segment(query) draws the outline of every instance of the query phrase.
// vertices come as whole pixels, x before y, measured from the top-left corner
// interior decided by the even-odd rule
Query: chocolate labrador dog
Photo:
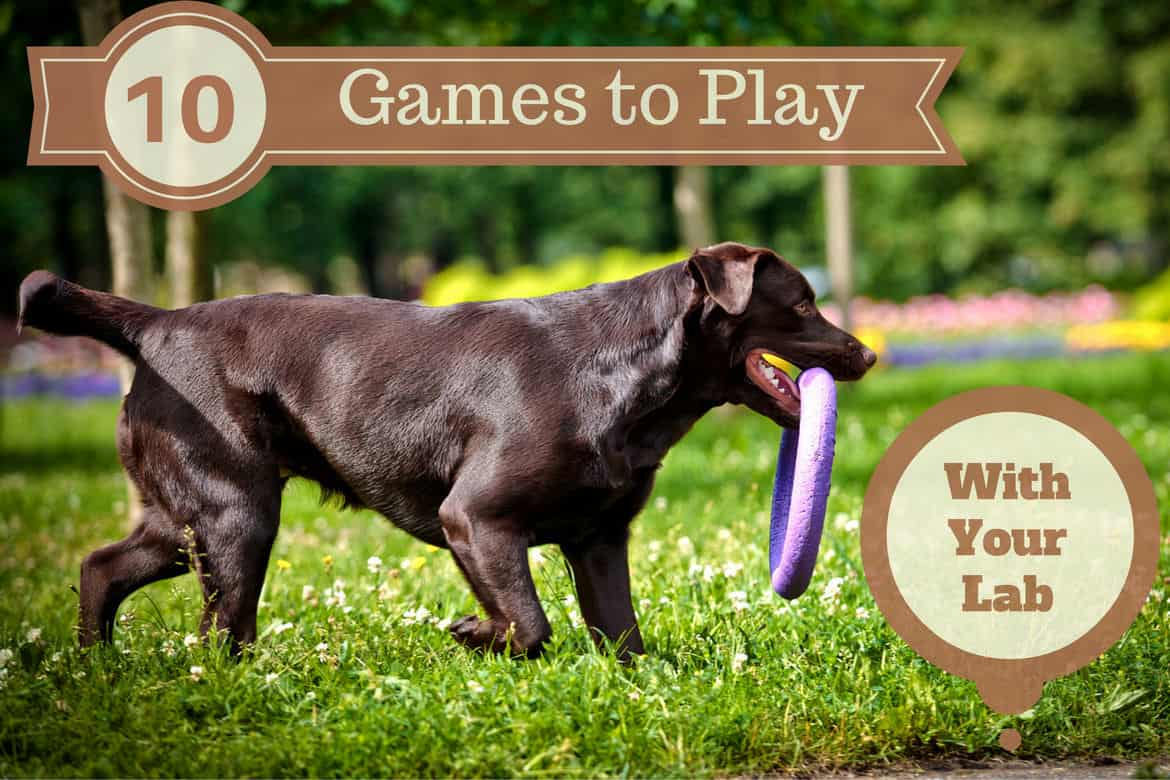
[[[621,656],[644,651],[631,600],[627,554],[628,526],[646,501],[664,455],[707,410],[724,403],[742,404],[786,427],[799,423],[798,387],[761,357],[771,352],[802,368],[822,366],[839,380],[858,380],[875,361],[875,353],[820,316],[809,284],[797,270],[768,249],[725,243],[697,251],[687,260],[631,279],[538,298],[463,304],[441,308],[370,298],[274,294],[219,300],[171,312],[86,289],[41,270],[28,275],[20,289],[20,324],[102,340],[135,361],[136,375],[118,420],[117,444],[122,463],[142,495],[144,520],[127,538],[87,555],[81,567],[80,640],[83,646],[110,639],[120,603],[139,587],[187,572],[192,540],[206,602],[201,627],[226,629],[235,649],[256,639],[257,603],[279,521],[282,488],[290,474],[314,480],[352,506],[371,507],[420,540],[449,549],[487,616],[462,618],[449,629],[466,646],[536,656],[551,633],[529,570],[527,551],[532,545],[559,544],[572,568],[583,617],[597,641],[611,640]]]

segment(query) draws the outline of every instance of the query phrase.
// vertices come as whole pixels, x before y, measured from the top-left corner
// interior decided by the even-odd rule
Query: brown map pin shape
[[[951,673],[974,681],[987,706],[1003,714],[1018,714],[1035,705],[1047,680],[1069,674],[1094,660],[1120,638],[1142,609],[1156,575],[1159,549],[1159,519],[1153,485],[1133,448],[1100,414],[1067,396],[1032,387],[995,387],[966,392],[939,403],[913,422],[895,441],[875,470],[864,500],[861,541],[865,574],[877,604],[893,629],[923,658]],[[1018,732],[1001,741],[1010,750],[1019,744]]]

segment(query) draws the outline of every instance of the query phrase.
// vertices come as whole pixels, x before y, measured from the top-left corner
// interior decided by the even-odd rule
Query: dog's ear
[[[730,315],[742,315],[746,309],[752,293],[756,264],[762,253],[739,245],[719,245],[696,250],[688,260],[688,267],[710,297]]]

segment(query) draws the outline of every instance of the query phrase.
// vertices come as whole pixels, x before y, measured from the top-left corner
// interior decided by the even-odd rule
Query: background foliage
[[[1039,291],[1099,281],[1123,290],[1141,284],[1167,265],[1170,206],[1170,4],[1119,0],[1060,0],[1023,4],[997,0],[976,5],[937,0],[880,3],[852,0],[817,7],[743,0],[716,4],[663,0],[582,3],[465,1],[232,0],[228,5],[258,25],[274,44],[614,45],[619,44],[733,45],[906,44],[966,46],[966,53],[937,107],[969,163],[961,168],[874,167],[853,169],[859,293],[896,300],[926,292],[984,292],[1011,284]],[[672,172],[669,168],[276,168],[248,195],[201,217],[207,262],[219,265],[247,261],[296,269],[318,290],[338,287],[337,258],[345,258],[363,288],[385,296],[416,297],[429,274],[465,258],[495,272],[623,247],[647,253],[674,251],[681,244],[671,201]],[[0,246],[5,247],[0,286],[9,290],[33,267],[51,267],[96,286],[109,283],[97,170],[24,166],[32,108],[24,46],[79,43],[77,12],[71,3],[0,1],[0,29],[3,33],[0,128]],[[819,171],[808,167],[712,168],[713,217],[718,237],[773,246],[801,265],[818,265],[824,252]],[[127,15],[145,4],[125,2]]]

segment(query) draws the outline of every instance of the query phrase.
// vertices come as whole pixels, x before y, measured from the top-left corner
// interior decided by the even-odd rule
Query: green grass
[[[124,535],[123,487],[113,448],[114,403],[9,402],[3,407],[0,488],[0,647],[11,651],[0,688],[0,775],[694,776],[778,772],[996,753],[999,729],[1013,724],[1025,735],[1021,755],[1034,757],[1151,756],[1170,751],[1170,600],[1164,599],[1170,561],[1164,546],[1158,591],[1127,635],[1098,661],[1069,677],[1050,682],[1035,709],[1016,719],[986,709],[971,683],[942,672],[916,656],[882,621],[863,580],[856,527],[866,482],[880,456],[898,432],[930,404],[966,388],[1023,382],[1058,389],[1094,406],[1115,424],[1139,452],[1156,484],[1166,532],[1170,497],[1170,355],[885,371],[841,392],[838,453],[822,556],[809,593],[791,604],[770,596],[766,559],[768,502],[778,430],[753,414],[716,410],[669,455],[655,493],[633,530],[634,590],[649,655],[628,669],[594,650],[580,623],[560,553],[546,547],[533,569],[555,633],[549,652],[534,663],[474,655],[455,645],[437,623],[471,613],[476,607],[447,553],[426,548],[375,515],[322,508],[311,485],[291,484],[262,602],[260,639],[252,657],[236,664],[218,647],[184,645],[197,626],[199,602],[191,576],[147,588],[125,604],[116,646],[81,655],[74,642],[78,564],[86,551]],[[823,599],[826,583],[843,577],[839,599]],[[366,560],[375,555],[385,561],[381,572],[370,572]]]

